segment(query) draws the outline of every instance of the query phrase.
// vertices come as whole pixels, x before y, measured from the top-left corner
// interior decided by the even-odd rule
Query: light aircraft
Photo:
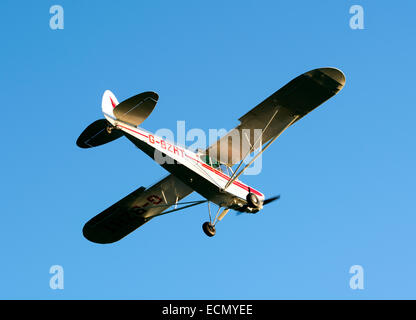
[[[208,202],[209,222],[205,222],[202,227],[205,234],[211,237],[216,233],[216,225],[231,210],[248,213],[257,213],[267,204],[279,198],[279,196],[266,199],[263,193],[237,179],[280,135],[283,131],[327,100],[337,94],[345,85],[345,76],[339,69],[327,67],[315,69],[298,76],[240,118],[240,124],[204,151],[199,150],[195,152],[175,144],[138,127],[152,112],[158,100],[158,95],[153,92],[143,92],[119,103],[113,93],[107,90],[102,97],[102,110],[105,119],[98,120],[89,125],[78,138],[77,145],[82,148],[89,148],[99,146],[124,136],[145,153],[154,159],[161,156],[169,161],[156,161],[171,174],[148,188],[140,187],[87,222],[83,229],[83,234],[88,240],[98,243],[111,243],[116,242],[155,217]],[[205,199],[200,201],[179,202],[194,191],[198,193]],[[219,207],[213,219],[211,214],[210,202]],[[256,150],[259,152],[247,164],[243,161]],[[256,136],[255,131],[261,134]]]

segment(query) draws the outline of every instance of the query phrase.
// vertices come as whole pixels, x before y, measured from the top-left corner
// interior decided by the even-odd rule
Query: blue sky
[[[415,118],[414,99],[415,41],[414,2],[334,1],[60,1],[2,1],[0,5],[1,37],[2,41],[0,83],[3,107],[1,232],[0,299],[414,299],[416,283],[415,231]],[[206,206],[201,206],[157,218],[114,245],[96,245],[83,238],[81,230],[86,221],[139,186],[149,186],[165,175],[165,171],[125,139],[91,150],[81,150],[74,145],[77,137],[88,124],[100,117],[101,94],[108,88],[121,100],[150,89],[160,95],[156,110],[141,126],[153,132],[160,128],[176,129],[176,120],[186,120],[186,128],[234,128],[239,117],[296,76],[311,69],[327,66],[341,68],[348,81],[341,93],[287,130],[264,155],[262,174],[241,178],[267,195],[281,194],[282,198],[257,215],[229,215],[219,224],[215,238],[207,238],[200,228],[208,216]],[[354,3],[364,7],[364,30],[351,30],[349,9]],[[51,30],[49,8],[57,3],[64,8],[64,30]],[[349,269],[353,264],[364,267],[364,290],[351,290]],[[64,267],[64,290],[51,290],[49,268],[56,264]]]

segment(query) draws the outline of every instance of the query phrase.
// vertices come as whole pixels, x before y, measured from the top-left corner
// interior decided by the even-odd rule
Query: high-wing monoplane
[[[89,125],[78,138],[77,145],[82,148],[90,148],[105,144],[124,136],[168,171],[169,175],[149,188],[141,187],[134,191],[87,222],[83,229],[83,234],[88,240],[98,243],[112,243],[121,239],[153,218],[200,204],[208,202],[209,221],[203,223],[203,231],[210,237],[215,235],[217,223],[231,210],[243,213],[256,213],[262,210],[264,206],[279,198],[279,196],[265,198],[264,194],[239,180],[242,173],[288,128],[341,90],[345,83],[345,75],[337,68],[320,68],[305,73],[295,78],[240,118],[240,124],[205,150],[190,150],[142,129],[139,125],[151,114],[158,100],[158,95],[153,92],[144,92],[129,98],[119,103],[113,93],[107,90],[102,97],[102,111],[105,117]],[[194,191],[204,198],[199,201],[181,201]],[[210,203],[218,206],[218,210],[211,215]],[[250,162],[244,160],[251,156]]]

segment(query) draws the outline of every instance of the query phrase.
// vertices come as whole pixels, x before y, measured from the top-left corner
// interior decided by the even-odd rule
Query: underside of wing
[[[123,132],[115,130],[109,132],[105,129],[108,127],[109,123],[106,119],[101,119],[94,122],[87,127],[82,133],[77,140],[76,144],[81,148],[89,148],[99,146],[107,143],[119,138],[123,136]]]
[[[335,68],[323,68],[310,71],[303,74],[294,79],[273,94],[239,119],[240,125],[232,130],[207,149],[207,153],[213,158],[230,166],[235,164],[242,160],[249,152],[255,150],[280,134],[288,127],[310,112],[336,94],[342,89],[345,83],[345,76],[341,71]]]
[[[182,199],[194,191],[184,184],[174,176],[170,175],[148,188],[141,187],[99,214],[86,223],[83,229],[84,236],[90,241],[98,243],[112,243],[121,239],[151,219],[169,208],[166,204],[172,204]]]
[[[126,122],[135,126],[140,125],[151,113],[155,107],[157,103],[158,99],[158,95],[154,92],[143,92],[124,101],[114,107],[113,112],[114,116],[119,120]]]

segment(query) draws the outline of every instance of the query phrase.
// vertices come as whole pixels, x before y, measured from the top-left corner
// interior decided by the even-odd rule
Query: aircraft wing
[[[239,162],[245,157],[252,146],[256,149],[281,133],[289,126],[304,116],[330,98],[338,93],[343,87],[345,83],[345,76],[340,70],[333,68],[322,68],[310,71],[303,74],[294,79],[273,94],[239,119],[240,124],[215,143],[209,147],[206,151],[212,157],[223,163],[227,164],[231,166]],[[254,129],[263,129],[269,124],[259,139],[259,134],[256,135]]]
[[[134,191],[87,222],[83,229],[84,236],[90,241],[98,243],[112,243],[121,239],[151,219],[169,208],[163,204],[170,204],[175,203],[194,191],[172,175],[170,175],[163,179],[147,189],[142,187]]]

